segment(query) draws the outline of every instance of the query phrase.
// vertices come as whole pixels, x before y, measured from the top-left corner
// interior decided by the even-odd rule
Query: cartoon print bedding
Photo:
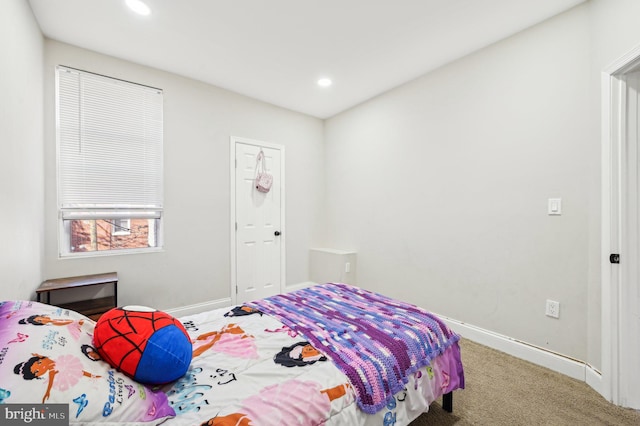
[[[181,379],[160,388],[152,388],[136,383],[97,358],[92,345],[93,322],[79,313],[35,302],[13,301],[0,303],[0,402],[68,403],[71,424],[92,424],[106,422],[111,424],[220,425],[361,425],[366,426],[405,425],[427,410],[430,404],[448,391],[465,386],[458,345],[454,342],[442,348],[430,363],[410,372],[403,387],[375,414],[367,414],[358,408],[356,391],[348,378],[322,349],[310,343],[310,339],[273,317],[246,306],[215,310],[180,318],[193,343],[193,358],[188,371]]]
[[[393,395],[402,390],[409,376],[458,341],[459,337],[434,315],[416,306],[347,284],[328,283],[251,302],[249,306],[275,317],[311,341],[317,347],[322,349],[348,378],[356,393],[358,406],[366,413],[376,413],[393,399]],[[452,376],[449,385],[450,389],[458,388],[462,384],[458,380],[463,374]]]
[[[429,405],[443,394],[458,387],[463,387],[464,380],[457,343],[452,343],[428,365],[410,373],[407,384],[375,414],[367,414],[357,407],[355,390],[349,380],[326,355],[309,343],[308,339],[276,319],[246,305],[229,310],[217,310],[181,318],[194,343],[194,357],[187,375],[176,383],[164,389],[177,418],[167,423],[221,425],[333,425],[366,426],[405,425],[427,410]]]
[[[95,323],[88,318],[75,312],[57,307],[29,301],[5,301],[0,304],[0,403],[30,403],[47,404],[60,403],[69,405],[69,422],[73,424],[94,424],[99,422],[143,424],[147,422],[158,424],[175,413],[165,394],[138,383],[112,368],[100,358],[92,344],[92,335]]]

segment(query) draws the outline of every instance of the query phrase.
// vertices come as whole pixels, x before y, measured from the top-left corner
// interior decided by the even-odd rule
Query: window
[[[163,212],[163,96],[162,90],[61,66],[56,69],[58,176],[58,205],[60,225],[60,255],[64,256],[90,252],[110,253],[161,248],[161,223]]]
[[[112,228],[112,235],[131,235],[131,219],[115,219],[111,222]]]

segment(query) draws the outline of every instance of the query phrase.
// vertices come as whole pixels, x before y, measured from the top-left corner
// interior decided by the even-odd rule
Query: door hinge
[[[236,296],[238,293],[238,287],[237,284],[235,290],[236,288]]]
[[[612,253],[614,254],[610,254],[609,261],[610,259],[610,263],[615,264],[619,264],[620,262],[620,255],[616,253]]]
[[[236,221],[235,223],[235,231],[237,231],[238,227],[238,225]]]

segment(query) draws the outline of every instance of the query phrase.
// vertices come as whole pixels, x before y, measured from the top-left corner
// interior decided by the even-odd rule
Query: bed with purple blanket
[[[429,409],[430,404],[442,398],[444,408],[451,411],[451,392],[464,387],[464,376],[457,336],[440,319],[421,308],[346,284],[323,284],[225,309],[219,309],[179,318],[189,335],[194,351],[188,372],[178,380],[160,387],[150,387],[134,382],[102,361],[77,355],[92,345],[93,321],[77,313],[52,306],[26,301],[3,302],[0,306],[0,375],[3,379],[0,391],[1,403],[39,402],[46,390],[48,403],[68,403],[70,424],[94,424],[100,422],[115,424],[220,425],[406,425]],[[16,372],[34,352],[60,367],[53,387],[44,376],[38,380],[28,380]],[[45,327],[34,327],[22,319],[35,315],[48,317]]]

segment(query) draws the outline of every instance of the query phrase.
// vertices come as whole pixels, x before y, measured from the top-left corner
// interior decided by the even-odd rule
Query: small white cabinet
[[[324,248],[312,248],[310,251],[310,257],[309,261],[310,269],[310,280],[315,283],[337,282],[356,285],[357,257],[357,253],[353,251]]]

